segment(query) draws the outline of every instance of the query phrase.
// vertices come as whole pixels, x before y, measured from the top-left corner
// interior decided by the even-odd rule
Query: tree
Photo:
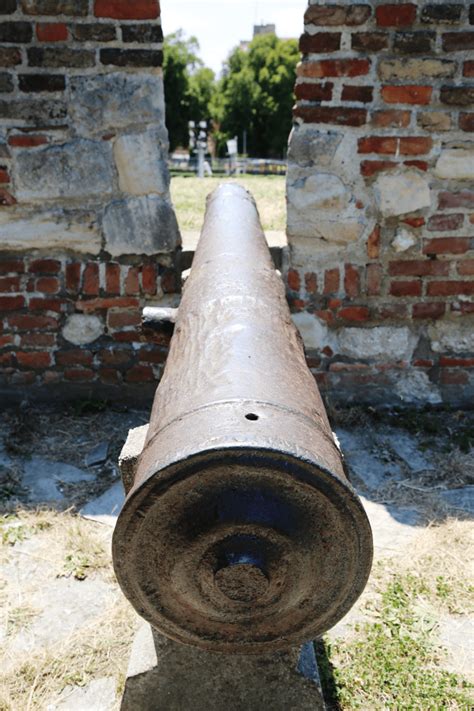
[[[206,120],[210,117],[209,106],[215,87],[215,76],[212,70],[203,66],[203,61],[198,57],[199,43],[195,37],[186,38],[181,30],[165,37],[164,44],[164,61],[163,66],[166,109],[166,124],[168,129],[171,151],[180,146],[187,147],[189,142],[188,125],[189,120]]]
[[[232,53],[226,63],[223,77],[219,83],[218,90],[210,106],[222,132],[229,137],[236,135],[241,139],[243,132],[247,130],[247,146],[249,155],[261,157],[282,157],[285,152],[292,121],[293,90],[295,79],[295,68],[299,58],[298,44],[296,40],[280,40],[273,34],[257,35],[251,42],[247,51],[237,47]]]

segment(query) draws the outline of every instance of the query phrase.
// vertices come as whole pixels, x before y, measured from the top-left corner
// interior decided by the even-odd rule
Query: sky
[[[197,36],[201,49],[201,57],[206,65],[211,67],[217,74],[221,69],[221,65],[231,51],[242,40],[248,40],[252,38],[254,24],[275,24],[278,37],[299,37],[303,30],[303,15],[308,3],[307,0],[161,0],[163,32],[169,34],[183,28],[187,36]]]

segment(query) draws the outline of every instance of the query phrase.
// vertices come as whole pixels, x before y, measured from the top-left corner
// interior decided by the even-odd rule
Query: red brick
[[[369,310],[367,307],[359,306],[351,306],[341,309],[338,313],[338,318],[348,321],[359,322],[368,320],[369,316]]]
[[[61,269],[61,262],[51,259],[39,259],[41,260],[36,260],[31,263],[28,270],[30,273],[54,275],[59,273]]]
[[[416,4],[402,3],[404,4],[391,4],[379,5],[376,9],[376,21],[378,26],[385,27],[406,27],[411,25],[415,22],[416,16]]]
[[[56,352],[55,357],[57,365],[62,366],[91,366],[93,362],[93,354],[87,351],[80,349],[72,349],[74,350],[60,351]]]
[[[14,259],[10,260],[6,259],[0,259],[0,274],[20,274],[24,273],[25,269],[23,260],[19,259]]]
[[[107,323],[108,327],[113,329],[122,328],[129,326],[138,326],[141,322],[141,314],[136,310],[124,310],[112,309],[108,311],[107,318]]]
[[[5,168],[0,167],[0,183],[7,184],[10,182],[10,177],[7,169]]]
[[[431,138],[425,137],[400,137],[399,146],[400,153],[403,155],[417,155],[429,153],[432,148],[433,142]]]
[[[387,85],[382,87],[381,94],[384,101],[388,103],[395,103],[410,104],[425,105],[430,103],[433,89],[431,86],[399,86]]]
[[[442,35],[442,46],[444,51],[455,51],[474,50],[474,32],[449,32]]]
[[[414,167],[422,171],[426,172],[428,169],[428,164],[426,161],[416,160],[410,160],[408,161],[404,161],[404,165],[408,167]]]
[[[109,294],[113,294],[120,295],[120,265],[117,263],[107,263],[106,268],[106,292]]]
[[[30,347],[35,348],[53,348],[56,344],[56,334],[40,333],[32,333],[30,334],[26,334],[21,336],[20,343],[20,348],[26,348]]]
[[[425,242],[423,249],[423,254],[462,254],[468,251],[470,247],[470,239],[462,237],[448,237],[444,238],[432,239]]]
[[[441,356],[439,362],[440,367],[468,367],[466,368],[474,367],[474,358],[459,358],[453,357]]]
[[[122,20],[139,20],[154,19],[158,17],[160,13],[160,6],[158,0],[133,0],[133,3],[129,0],[95,0],[94,7],[94,15],[97,17],[104,17]]]
[[[450,263],[445,261],[441,261],[425,259],[426,260],[405,260],[393,261],[389,263],[389,274],[392,276],[447,276],[449,273]]]
[[[157,291],[157,273],[155,265],[151,264],[145,264],[142,268],[142,288],[144,293],[148,295],[155,295]]]
[[[66,265],[66,287],[69,292],[73,293],[77,293],[79,289],[80,284],[81,270],[82,263],[76,262],[74,263],[70,263]]]
[[[111,297],[109,298],[98,298],[90,300],[76,302],[76,309],[85,313],[89,313],[100,310],[104,310],[112,308],[139,308],[139,301],[137,298],[129,297]]]
[[[56,42],[65,42],[68,38],[68,31],[67,26],[63,23],[38,23],[36,26],[36,33],[37,37],[40,42],[47,42],[51,43]]]
[[[0,292],[4,293],[13,292],[20,292],[21,278],[18,276],[12,276],[10,277],[4,277],[0,278]]]
[[[9,316],[8,321],[9,327],[19,330],[57,330],[59,324],[55,317],[42,315],[20,314]]]
[[[380,265],[376,264],[368,264],[367,267],[367,294],[370,296],[376,296],[380,294],[381,290],[382,273],[382,269]]]
[[[376,160],[365,160],[361,162],[360,169],[361,174],[365,177],[371,177],[376,174],[380,172],[397,168],[398,164],[392,161]]]
[[[444,315],[445,311],[445,303],[436,303],[421,303],[413,305],[413,318],[422,318],[435,319],[440,318]]]
[[[340,273],[338,268],[334,268],[325,272],[324,285],[324,294],[336,293],[339,291],[340,279]]]
[[[474,132],[474,113],[467,113],[461,112],[459,116],[459,128],[466,132]]]
[[[99,283],[99,265],[94,262],[89,262],[86,266],[84,270],[83,279],[83,293],[86,295],[98,295],[100,286]]]
[[[21,295],[16,296],[0,296],[0,311],[11,311],[20,309],[25,306],[25,298]]]
[[[332,98],[333,83],[327,82],[323,84],[317,83],[303,83],[295,85],[295,95],[297,100],[316,101],[330,101]]]
[[[418,359],[412,362],[414,367],[429,368],[433,367],[434,363],[432,360],[426,359]]]
[[[46,371],[42,373],[42,378],[44,383],[47,384],[52,384],[60,382],[63,378],[63,377],[62,373],[55,371]]]
[[[464,62],[463,71],[463,75],[466,77],[473,78],[474,76],[474,60],[468,60]]]
[[[385,32],[357,32],[351,34],[351,45],[353,50],[365,53],[372,52],[379,52],[384,49],[387,49],[389,44],[389,35]]]
[[[429,296],[457,296],[464,295],[468,296],[474,294],[474,281],[467,282],[463,281],[442,281],[438,282],[430,282],[427,286],[427,292]]]
[[[425,218],[423,217],[414,217],[412,218],[407,218],[401,221],[404,223],[414,228],[419,228],[425,224]]]
[[[63,299],[53,298],[48,298],[46,299],[38,297],[31,297],[28,306],[29,310],[34,310],[53,311],[59,313],[63,310],[67,302]]]
[[[102,382],[110,384],[116,384],[121,382],[121,375],[119,372],[109,368],[101,368],[98,372],[100,378]]]
[[[160,281],[161,288],[164,293],[174,293],[178,290],[177,277],[175,270],[168,270],[161,276]]]
[[[347,296],[353,298],[359,295],[360,291],[360,277],[358,268],[349,264],[345,264],[344,283],[344,290]]]
[[[100,352],[99,357],[102,363],[106,365],[120,366],[124,366],[129,364],[133,356],[133,352],[128,349],[108,349]]]
[[[64,371],[64,375],[67,380],[79,382],[87,382],[93,380],[95,377],[95,372],[89,369],[78,369],[72,368]]]
[[[438,214],[431,216],[428,222],[427,229],[430,231],[450,231],[460,229],[464,222],[464,215],[460,212],[455,214]]]
[[[311,272],[305,274],[305,289],[308,294],[316,294],[318,286],[317,278],[316,274]]]
[[[294,110],[294,116],[300,118],[306,123],[326,123],[338,125],[361,126],[366,123],[367,113],[367,109],[350,108],[327,106],[297,106]]]
[[[165,363],[167,358],[168,352],[168,348],[162,348],[160,349],[156,348],[152,349],[148,348],[142,348],[139,353],[139,358],[140,362],[159,364]]]
[[[422,290],[422,286],[421,281],[417,280],[415,281],[399,281],[391,282],[390,287],[390,295],[398,297],[410,297],[421,296]]]
[[[438,209],[461,208],[474,208],[474,191],[466,190],[456,192],[441,192],[438,196]]]
[[[343,101],[359,102],[366,103],[370,103],[373,99],[373,86],[367,86],[343,85],[342,93],[341,97]]]
[[[132,383],[146,382],[150,382],[155,380],[154,372],[151,366],[137,365],[127,371],[125,378],[127,382]]]
[[[380,110],[372,113],[371,122],[374,126],[382,128],[397,128],[406,127],[410,124],[411,116],[411,112],[407,110]]]
[[[117,331],[111,334],[113,340],[119,343],[133,343],[137,342],[141,340],[141,333],[136,330],[132,330],[128,331]]]
[[[126,295],[130,296],[135,295],[140,293],[139,275],[139,271],[137,267],[129,267],[128,272],[126,276],[125,283],[125,291]]]
[[[334,310],[336,310],[342,306],[342,300],[338,298],[332,298],[328,300],[328,308]]]
[[[297,75],[300,77],[318,78],[333,77],[352,77],[365,75],[369,73],[371,62],[367,59],[337,59],[333,60],[329,59],[328,60],[312,61],[306,61],[299,64],[297,68]]]
[[[329,365],[329,370],[332,372],[344,372],[359,371],[368,369],[370,367],[366,364],[354,363],[334,362]]]
[[[393,137],[384,137],[370,136],[361,138],[358,141],[358,152],[363,154],[370,153],[395,154],[397,149],[397,145],[398,139]]]
[[[41,277],[36,280],[35,287],[35,291],[52,294],[57,294],[60,289],[60,284],[59,280],[55,277]]]
[[[46,352],[17,352],[15,355],[19,366],[27,368],[38,369],[48,368],[51,364],[51,354]]]
[[[380,318],[385,320],[386,319],[394,320],[403,319],[407,319],[407,309],[406,305],[402,304],[383,304],[377,308],[377,312]]]
[[[0,336],[0,348],[2,349],[9,346],[13,345],[15,340],[13,335],[7,334],[9,335],[6,335]]]
[[[299,292],[301,287],[300,275],[298,271],[294,269],[289,269],[287,276],[288,287],[293,291]]]
[[[440,383],[444,385],[463,385],[468,383],[469,379],[468,374],[462,371],[456,370],[442,370],[440,373]]]
[[[338,51],[340,49],[341,33],[331,32],[320,32],[312,35],[308,34],[304,34],[300,37],[299,46],[301,53],[306,54],[313,53]]]
[[[463,276],[469,276],[474,275],[474,259],[468,259],[458,263],[457,268],[458,273]]]
[[[8,140],[9,145],[13,147],[34,147],[48,143],[48,140],[46,136],[39,135],[25,134],[11,135]]]

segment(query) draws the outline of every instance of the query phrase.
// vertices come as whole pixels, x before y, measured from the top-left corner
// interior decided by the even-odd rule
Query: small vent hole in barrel
[[[249,413],[245,415],[245,418],[250,421],[257,421],[259,420],[259,416],[257,414],[253,413]]]

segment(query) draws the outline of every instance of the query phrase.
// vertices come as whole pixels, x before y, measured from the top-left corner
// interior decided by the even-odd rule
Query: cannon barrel
[[[346,614],[365,587],[372,561],[372,533],[363,507],[347,480],[318,389],[307,366],[301,338],[291,320],[282,281],[271,260],[253,197],[240,186],[222,185],[209,197],[203,229],[180,305],[164,374],[156,393],[146,443],[139,461],[134,484],[117,522],[113,544],[114,566],[120,585],[137,612],[161,632],[174,640],[219,652],[257,654],[290,647],[321,635]]]

